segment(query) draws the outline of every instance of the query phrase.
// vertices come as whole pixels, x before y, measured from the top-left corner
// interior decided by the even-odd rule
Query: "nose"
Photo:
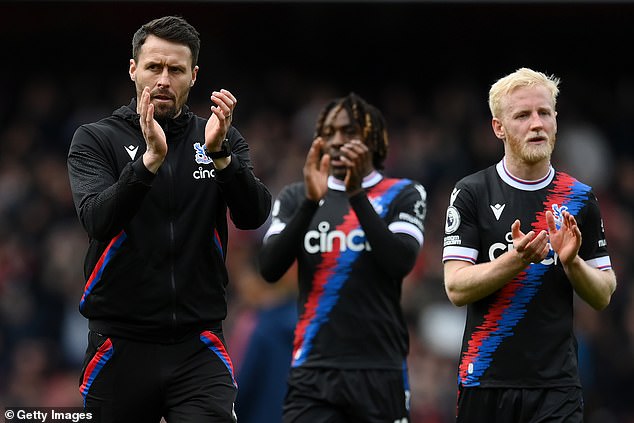
[[[543,121],[541,117],[538,112],[533,112],[531,115],[530,125],[532,129],[538,129],[543,127]]]
[[[336,129],[333,134],[329,137],[329,141],[330,145],[337,148],[342,146],[347,142],[348,138],[344,131],[340,129]]]
[[[169,69],[166,67],[164,67],[161,73],[158,78],[157,85],[161,87],[167,87],[170,85],[169,76]]]

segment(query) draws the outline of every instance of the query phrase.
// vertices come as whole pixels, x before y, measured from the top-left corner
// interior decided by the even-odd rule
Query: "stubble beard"
[[[179,102],[179,97],[176,96],[172,97],[172,101],[168,104],[164,103],[153,103],[155,107],[155,111],[154,114],[156,119],[159,120],[173,119],[179,115],[180,115],[182,108],[184,104],[187,100],[189,93],[189,88],[180,99],[183,100]]]
[[[155,108],[154,115],[155,119],[160,120],[173,119],[177,114],[177,110],[175,104],[169,105],[158,105],[154,104]]]

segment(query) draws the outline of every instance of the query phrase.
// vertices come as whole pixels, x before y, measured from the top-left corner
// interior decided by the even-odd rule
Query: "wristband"
[[[204,151],[207,156],[213,160],[217,159],[226,158],[231,155],[231,147],[228,139],[224,139],[221,145],[221,150],[213,152],[209,151],[205,144]]]

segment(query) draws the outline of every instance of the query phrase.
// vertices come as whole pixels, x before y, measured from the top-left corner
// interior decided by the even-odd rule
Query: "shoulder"
[[[109,116],[94,122],[81,124],[75,131],[73,138],[74,143],[85,141],[88,139],[96,139],[101,141],[105,141],[112,138],[112,136],[120,132],[119,125],[121,120],[113,116]]]
[[[305,185],[303,181],[296,181],[286,185],[282,190],[282,192],[296,193],[297,192],[304,192],[304,187]]]
[[[494,166],[491,166],[486,168],[467,175],[461,179],[456,183],[456,186],[469,187],[480,187],[484,186],[493,178],[497,179],[499,178],[496,170]]]
[[[278,201],[289,202],[295,202],[300,200],[305,197],[305,186],[303,181],[297,181],[288,184],[282,188],[278,196]]]
[[[580,181],[566,172],[556,171],[553,180],[553,184],[564,187],[566,186],[570,189],[576,189],[581,191],[588,192],[592,191],[592,187]]]
[[[427,198],[427,192],[424,186],[419,182],[415,180],[404,178],[387,178],[388,184],[391,180],[393,186],[399,187],[399,197],[408,198],[412,198],[418,201],[422,201],[423,205],[426,204]]]
[[[494,166],[492,166],[470,174],[457,181],[453,189],[450,194],[449,206],[460,204],[470,204],[472,208],[481,200],[487,197],[492,185],[497,181],[499,181],[499,177]]]
[[[387,192],[391,191],[397,194],[407,192],[418,192],[422,196],[426,197],[426,191],[423,185],[419,182],[411,179],[405,178],[396,178],[384,177],[379,183],[372,188],[382,192]]]

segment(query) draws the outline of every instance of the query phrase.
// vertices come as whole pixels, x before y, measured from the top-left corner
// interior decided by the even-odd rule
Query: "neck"
[[[505,155],[504,160],[505,166],[508,172],[515,177],[521,179],[528,181],[533,181],[538,180],[546,176],[550,169],[551,164],[549,159],[544,159],[534,163],[529,163],[525,161],[510,158]]]

